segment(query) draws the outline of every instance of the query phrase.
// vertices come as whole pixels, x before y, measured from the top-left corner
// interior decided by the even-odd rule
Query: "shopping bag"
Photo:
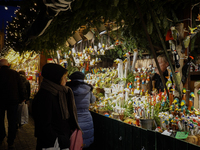
[[[82,134],[81,130],[77,129],[72,133],[72,134],[70,138],[70,150],[82,150],[83,145],[83,141]]]
[[[54,144],[54,147],[46,148],[42,148],[42,150],[60,150],[58,140],[58,138],[56,138],[56,140]]]
[[[17,124],[21,124],[21,116],[22,108],[23,104],[22,103],[18,105],[17,116]]]
[[[21,116],[21,124],[23,125],[24,124],[28,124],[28,116],[29,118],[28,111],[28,106],[29,105],[25,104],[25,102],[22,102]]]

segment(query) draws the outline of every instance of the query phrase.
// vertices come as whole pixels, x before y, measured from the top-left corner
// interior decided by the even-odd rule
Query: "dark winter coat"
[[[79,80],[69,82],[68,81],[66,85],[70,87],[73,91],[76,105],[77,109],[78,121],[79,125],[83,132],[83,143],[85,146],[85,148],[90,146],[93,143],[94,139],[94,133],[93,120],[90,112],[89,111],[89,104],[95,102],[96,98],[95,97],[92,93],[92,86],[87,84],[88,83],[84,83],[84,81],[79,79]]]
[[[25,99],[23,90],[23,86],[19,73],[16,71],[11,69],[7,66],[2,66],[0,69],[0,96],[1,98],[0,103],[12,105],[20,103]]]
[[[161,79],[160,74],[159,76],[156,72],[155,74],[152,78],[153,81],[154,79],[155,83],[155,87],[159,92],[161,89],[161,92],[164,92],[164,86]],[[167,78],[164,77],[168,76],[168,71],[166,70],[163,74],[165,81],[166,82],[167,82]]]
[[[25,95],[24,96],[26,100],[29,100],[31,90],[30,92],[30,83],[29,82],[24,75],[20,74],[20,77],[22,81],[23,85],[24,93]]]
[[[58,136],[58,140],[60,147],[69,147],[69,141],[71,133],[70,129],[71,130],[73,130],[77,127],[75,123],[73,124],[69,124],[75,120],[71,121],[72,116],[70,119],[64,120],[62,118],[61,111],[58,100],[58,96],[55,96],[50,92],[44,89],[40,89],[38,93],[36,95],[33,101],[32,108],[33,112],[33,116],[35,123],[35,135],[38,139],[40,141],[38,146],[42,148],[44,148],[53,147],[56,139]]]
[[[32,103],[32,111],[33,117],[35,124],[35,135],[37,138],[37,145],[36,150],[40,150],[43,148],[48,148],[53,147],[57,137],[60,149],[69,148],[70,144],[70,137],[73,130],[77,128],[80,129],[78,122],[76,108],[73,93],[69,87],[65,87],[60,84],[62,76],[66,73],[67,70],[61,66],[57,64],[52,64],[50,63],[43,66],[42,71],[42,76],[44,77],[39,90],[34,99]]]

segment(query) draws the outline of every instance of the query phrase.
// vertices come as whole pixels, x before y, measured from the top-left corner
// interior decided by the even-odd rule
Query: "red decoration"
[[[166,39],[164,40],[169,41],[170,40],[174,40],[172,34],[171,29],[169,29],[166,35]]]
[[[26,79],[28,80],[32,80],[33,78],[34,77],[30,76]]]
[[[89,62],[87,62],[86,71],[89,71]]]

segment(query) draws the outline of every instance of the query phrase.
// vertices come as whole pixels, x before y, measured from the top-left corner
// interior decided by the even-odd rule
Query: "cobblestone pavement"
[[[34,136],[34,122],[31,116],[29,114],[29,120],[28,124],[26,124],[17,129],[17,133],[13,148],[10,148],[8,149],[7,138],[5,138],[1,146],[0,145],[0,150],[34,150],[36,149],[36,138]],[[5,121],[6,129],[7,131],[7,120]]]

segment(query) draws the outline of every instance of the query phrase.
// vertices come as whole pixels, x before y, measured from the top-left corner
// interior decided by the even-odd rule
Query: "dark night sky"
[[[6,21],[12,21],[12,17],[11,16],[15,17],[14,11],[18,9],[18,7],[16,7],[8,6],[8,10],[5,10],[4,6],[1,6],[0,4],[0,29],[2,29],[2,24],[4,20],[4,31],[5,29],[7,24]]]

